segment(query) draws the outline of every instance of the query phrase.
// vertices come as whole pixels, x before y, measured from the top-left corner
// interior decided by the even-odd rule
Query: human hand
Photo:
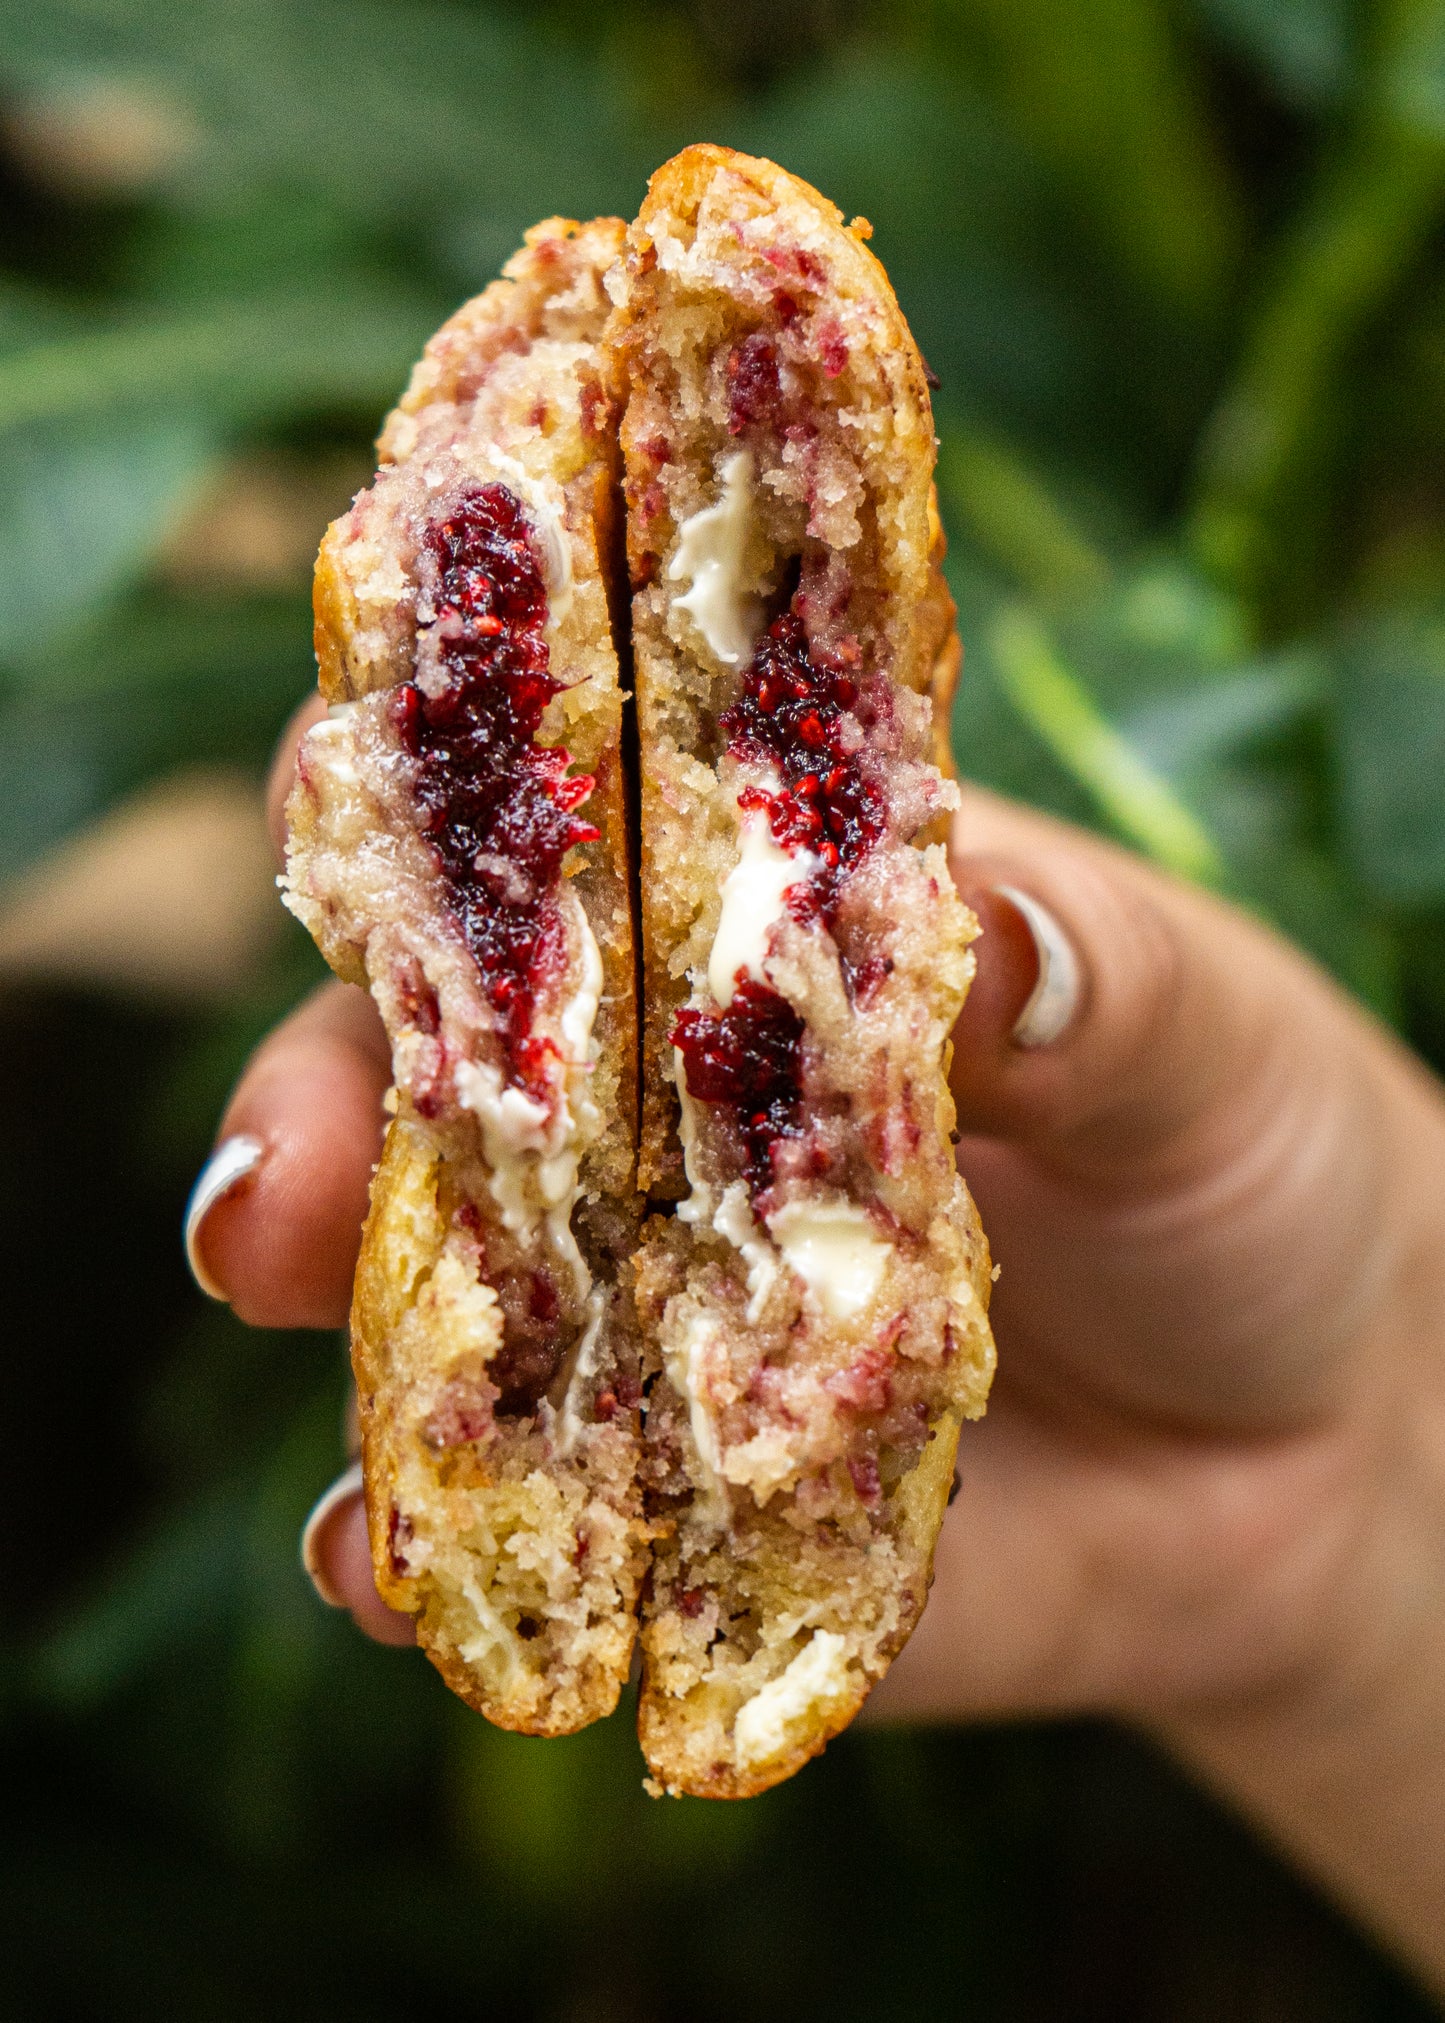
[[[1396,1485],[1402,1428],[1418,1410],[1440,1408],[1439,1383],[1422,1398],[1413,1329],[1422,1292],[1437,1344],[1445,1327],[1437,1183],[1445,1164],[1445,1105],[1428,1073],[1299,953],[1242,914],[1094,838],[971,790],[952,839],[955,877],[984,922],[977,981],[955,1036],[954,1085],[965,1135],[958,1151],[1001,1269],[993,1308],[1000,1368],[986,1420],[963,1433],[960,1492],[943,1530],[931,1603],[916,1637],[877,1696],[877,1709],[942,1716],[1095,1710],[1137,1716],[1163,1728],[1198,1707],[1268,1696],[1331,1666],[1378,1618],[1377,1546]],[[998,886],[1020,888],[1046,907],[1078,956],[1078,1011],[1050,1046],[1020,1049],[1010,1031],[1036,974],[1031,937]]]

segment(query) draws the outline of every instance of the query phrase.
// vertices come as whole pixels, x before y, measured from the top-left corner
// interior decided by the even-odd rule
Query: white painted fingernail
[[[1054,915],[1033,897],[1013,886],[1001,885],[993,889],[1017,908],[1031,931],[1038,959],[1038,975],[1033,990],[1013,1026],[1012,1038],[1021,1048],[1032,1049],[1050,1044],[1065,1031],[1077,1011],[1080,994],[1080,970],[1075,950]]]
[[[320,1555],[322,1534],[338,1511],[346,1504],[361,1497],[363,1493],[362,1465],[358,1459],[325,1491],[312,1510],[303,1529],[300,1544],[301,1564],[321,1599],[330,1607],[339,1609],[347,1607],[346,1599],[334,1589],[325,1574]]]
[[[202,1291],[217,1301],[226,1301],[227,1295],[209,1275],[199,1255],[198,1238],[205,1219],[215,1205],[255,1170],[263,1155],[264,1148],[260,1140],[247,1133],[226,1139],[217,1147],[196,1181],[186,1208],[184,1220],[184,1242],[187,1259],[193,1278]]]

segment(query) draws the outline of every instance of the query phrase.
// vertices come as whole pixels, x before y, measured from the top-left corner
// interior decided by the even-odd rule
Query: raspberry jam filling
[[[784,849],[809,851],[821,860],[824,869],[796,890],[804,918],[820,913],[831,922],[841,882],[880,838],[886,824],[882,791],[863,774],[842,721],[859,703],[859,689],[845,652],[811,655],[801,619],[790,610],[768,628],[745,672],[740,698],[718,718],[732,757],[770,766],[781,778],[780,790],[746,787],[737,800],[742,810],[767,809],[773,838]]]
[[[767,810],[773,840],[784,850],[809,852],[822,868],[789,889],[789,909],[801,923],[819,916],[831,926],[843,881],[884,833],[886,816],[883,792],[862,772],[845,719],[859,703],[855,652],[813,656],[795,609],[773,621],[744,673],[739,699],[718,718],[731,757],[770,768],[781,782],[776,792],[750,785],[737,796],[740,810]],[[744,1173],[754,1196],[772,1183],[772,1149],[779,1138],[801,1132],[801,1019],[783,997],[763,983],[739,982],[729,1008],[718,1013],[686,1008],[676,1018],[671,1039],[683,1058],[688,1096],[728,1111],[744,1147]]]
[[[567,777],[569,753],[535,742],[546,707],[563,686],[549,671],[546,586],[528,514],[506,485],[490,483],[466,491],[447,516],[427,527],[419,560],[417,678],[398,687],[390,708],[403,747],[416,762],[415,803],[418,825],[437,854],[450,908],[458,921],[499,1025],[512,1082],[541,1093],[554,1043],[531,1034],[537,999],[567,963],[565,923],[558,899],[563,859],[573,846],[598,839],[599,831],[575,813],[594,788],[592,776]]]
[[[754,1196],[772,1183],[772,1151],[779,1138],[797,1135],[801,1129],[803,1022],[786,999],[766,985],[747,980],[739,983],[729,1008],[719,1014],[685,1008],[676,1015],[671,1039],[683,1058],[688,1093],[692,1098],[722,1107],[732,1116],[743,1146],[743,1173]]]

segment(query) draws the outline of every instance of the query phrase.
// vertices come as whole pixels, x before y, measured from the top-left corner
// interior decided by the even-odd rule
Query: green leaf
[[[0,878],[11,875],[74,828],[159,772],[201,762],[252,766],[260,775],[285,719],[314,682],[308,606],[301,598],[210,601],[159,597],[123,607],[20,669],[8,695],[0,695]]]
[[[142,0],[50,0],[42,7],[0,0],[0,69],[14,89],[43,104],[61,98],[75,79],[98,80],[172,108],[177,140],[160,175],[160,188],[181,207],[226,212],[261,188],[319,191],[351,214],[380,222],[428,218],[482,200],[512,216],[516,229],[553,209],[575,214],[626,204],[648,163],[637,137],[626,134],[603,75],[575,49],[566,51],[525,17],[496,8],[373,0],[195,0],[183,9],[159,8]]]
[[[1162,865],[1182,876],[1207,883],[1222,883],[1225,868],[1216,844],[1196,815],[1102,714],[1075,673],[1062,663],[1042,623],[1023,606],[1009,605],[999,611],[988,639],[993,663],[1012,702],[1073,777],[1093,795],[1101,809],[1123,835]]]
[[[73,1708],[88,1707],[113,1693],[162,1656],[208,1632],[234,1603],[244,1552],[245,1495],[232,1483],[164,1519],[150,1538],[134,1551],[87,1603],[74,1608],[61,1628],[37,1651],[31,1669],[32,1687],[42,1698]]]
[[[1216,769],[1256,742],[1293,728],[1321,700],[1323,668],[1318,660],[1300,651],[1283,659],[1230,673],[1228,677],[1140,701],[1120,718],[1120,730],[1145,763],[1173,780],[1182,781]]]
[[[177,515],[194,496],[211,465],[216,446],[213,433],[198,420],[182,413],[168,419],[109,419],[88,428],[69,421],[12,429],[3,444],[8,479],[0,501],[0,654],[5,660],[35,652],[133,577]]]
[[[1342,386],[1357,352],[1408,280],[1445,209],[1445,95],[1434,88],[1445,58],[1445,0],[1401,0],[1377,19],[1376,45],[1350,128],[1325,155],[1311,192],[1290,216],[1244,336],[1240,359],[1201,440],[1190,524],[1194,553],[1209,572],[1251,604],[1277,609],[1286,581],[1295,580],[1297,601],[1320,590],[1298,566],[1302,553],[1319,552],[1328,507],[1330,462],[1343,409]]]
[[[0,351],[0,450],[9,478],[0,506],[0,661],[14,661],[35,652],[139,576],[167,529],[197,489],[228,433],[263,416],[270,421],[321,407],[378,409],[399,390],[431,315],[398,294],[332,295],[217,304],[181,315],[151,315],[107,328],[71,329],[49,341]]]
[[[1345,94],[1350,80],[1352,48],[1352,9],[1348,0],[1195,0],[1196,9],[1221,38],[1255,64],[1270,80],[1287,103],[1302,109],[1331,104]]]
[[[1060,603],[1087,601],[1104,590],[1110,581],[1110,565],[1075,526],[1046,487],[1025,463],[1001,444],[978,433],[949,428],[941,442],[937,476],[945,511],[956,515],[974,543],[994,566],[1007,571],[1037,602]]]
[[[163,409],[192,401],[232,420],[278,409],[292,412],[321,404],[366,406],[396,393],[427,329],[427,308],[394,292],[364,296],[341,293],[221,303],[189,314],[145,317],[21,350],[0,359],[0,434],[58,420],[97,420],[118,412]]]
[[[1241,249],[1241,220],[1236,193],[1204,113],[1203,93],[1166,8],[1151,0],[941,0],[938,12],[976,73],[983,77],[1133,279],[1175,313],[1212,320],[1220,309]]]

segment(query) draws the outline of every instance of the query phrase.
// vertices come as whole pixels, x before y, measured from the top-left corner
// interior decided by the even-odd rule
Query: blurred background
[[[344,1349],[336,1337],[249,1333],[190,1289],[179,1254],[179,1212],[229,1084],[255,1038],[318,977],[319,958],[274,901],[258,789],[272,740],[311,682],[308,569],[321,529],[368,477],[371,438],[424,338],[546,212],[634,211],[650,167],[700,137],[770,154],[866,216],[941,388],[941,486],[967,658],[954,733],[966,773],[1111,833],[1276,921],[1435,1062],[1445,1056],[1445,0],[555,0],[493,8],[455,0],[0,0],[0,1030],[9,1067],[0,1142],[6,1565],[0,1632],[0,2009],[20,2019],[493,2017],[585,2022],[949,2015],[986,2019],[1423,2019],[1424,2001],[1306,1887],[1139,1743],[1097,1724],[845,1737],[789,1787],[740,1807],[647,1801],[627,1713],[565,1744],[506,1738],[460,1708],[420,1658],[375,1650],[314,1601],[296,1565],[297,1527],[339,1462]]]

